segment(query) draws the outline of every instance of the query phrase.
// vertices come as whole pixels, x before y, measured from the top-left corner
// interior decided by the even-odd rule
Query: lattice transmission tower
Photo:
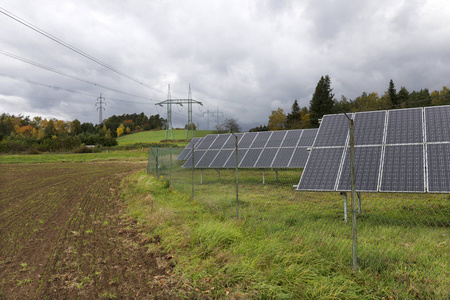
[[[160,106],[167,105],[167,120],[165,138],[167,141],[170,137],[173,141],[174,137],[173,135],[172,114],[172,104],[183,106],[183,104],[188,104],[188,121],[186,131],[186,139],[190,138],[189,137],[190,133],[192,138],[194,135],[194,124],[192,118],[192,104],[196,104],[203,105],[202,102],[192,99],[191,92],[191,88],[189,84],[188,99],[171,99],[170,85],[168,85],[168,95],[166,100],[155,104]]]
[[[102,111],[103,111],[106,109],[102,106],[104,105],[106,106],[105,98],[100,94],[100,97],[97,98],[97,102],[94,104],[99,107],[97,107],[97,111],[99,111],[99,124],[102,124],[103,121],[102,116]]]

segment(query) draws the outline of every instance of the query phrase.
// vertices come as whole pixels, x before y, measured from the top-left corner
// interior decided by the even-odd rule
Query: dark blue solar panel
[[[214,142],[211,145],[209,149],[221,149],[229,138],[230,138],[231,134],[221,134],[219,135],[218,135]]]
[[[325,115],[322,120],[313,146],[316,147],[342,146],[345,146],[349,130],[349,121],[347,117],[343,114],[339,114],[337,115]],[[349,116],[351,118],[354,116],[350,113]]]
[[[260,155],[262,151],[262,149],[248,149],[248,150],[245,156],[239,166],[241,168],[253,168]]]
[[[206,150],[194,150],[194,166],[198,163],[203,156],[205,154]],[[186,161],[184,165],[181,167],[186,168],[192,168],[192,155],[190,154],[186,159]]]
[[[307,150],[307,148],[301,147],[300,148],[296,148],[290,162],[287,167],[292,168],[304,168],[306,164],[309,154]]]
[[[381,145],[383,141],[383,137],[384,133],[386,116],[386,111],[375,111],[369,112],[356,113],[354,119],[354,133],[355,145]]]
[[[209,148],[214,141],[218,135],[216,134],[212,135],[209,135],[205,136],[196,148],[199,149],[209,149]]]
[[[371,191],[376,192],[378,189],[382,148],[381,146],[375,146],[373,147],[355,147],[355,167],[356,191]],[[346,154],[343,167],[339,181],[338,191],[350,191],[351,189],[350,153],[350,148],[347,148]]]
[[[414,108],[412,109],[406,109],[392,110],[388,112],[388,119],[386,140],[386,144],[394,144],[417,143],[423,143],[422,116],[422,108]]]
[[[450,106],[437,106],[435,107],[425,107],[426,129],[426,138],[427,142],[450,142]]]
[[[257,134],[257,132],[248,132],[243,135],[241,139],[239,139],[238,146],[238,148],[249,148],[251,145]]]
[[[395,146],[386,146],[385,149],[384,160],[382,168],[382,174],[380,191],[393,192],[425,192],[424,177],[424,168],[423,145],[397,145]]]
[[[232,153],[227,161],[224,166],[226,168],[232,168],[236,167],[235,150],[233,150]],[[240,164],[242,160],[248,149],[238,149],[238,165]]]
[[[297,190],[310,190],[333,191],[335,188],[336,183],[344,148],[316,148],[311,151],[306,167],[303,172]],[[309,165],[314,166],[309,168]]]
[[[232,149],[228,149],[224,150],[221,150],[211,163],[209,167],[212,168],[223,168],[225,164],[229,158],[233,151]]]
[[[192,142],[195,145],[201,141],[204,138],[192,138],[190,142],[188,144],[182,151],[176,159],[179,160],[185,160],[186,158],[192,150]],[[193,146],[195,147],[197,146]]]
[[[317,134],[318,129],[306,129],[308,130],[303,130],[303,133],[300,140],[298,144],[298,147],[310,147],[312,146]]]
[[[256,168],[270,168],[272,165],[272,163],[278,150],[278,148],[267,148],[263,150],[258,160],[255,165]]]
[[[428,176],[428,192],[437,193],[450,193],[450,144],[427,144],[427,158],[428,166],[427,170]]]
[[[288,131],[273,131],[266,145],[266,147],[280,147],[281,144],[287,132]]]
[[[236,145],[235,143],[236,137],[237,135],[238,141],[238,146],[240,140],[244,134],[242,133],[238,133],[234,134],[230,134],[231,136],[226,142],[223,147],[222,149],[235,149]]]
[[[208,168],[211,163],[219,152],[221,150],[208,150],[210,151],[206,151],[206,152],[195,166],[197,168]],[[195,157],[194,158],[195,160]]]
[[[255,139],[254,140],[251,146],[251,148],[264,148],[269,139],[272,134],[273,133],[268,131],[266,132],[259,132]]]
[[[282,148],[287,147],[295,147],[298,143],[302,134],[303,131],[301,130],[289,130],[286,135],[283,141],[281,146]]]
[[[280,148],[274,160],[273,161],[272,168],[284,168],[288,167],[288,165],[292,157],[293,151],[294,153],[295,148]]]

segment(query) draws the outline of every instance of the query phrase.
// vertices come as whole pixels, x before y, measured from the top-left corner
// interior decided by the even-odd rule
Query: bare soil
[[[173,265],[170,255],[149,252],[147,245],[159,242],[159,237],[151,237],[143,235],[136,220],[124,216],[125,205],[120,196],[120,183],[124,176],[144,168],[143,164],[123,163],[79,163],[19,165],[0,165],[0,299],[172,299],[178,297],[172,292],[183,288],[173,275]]]

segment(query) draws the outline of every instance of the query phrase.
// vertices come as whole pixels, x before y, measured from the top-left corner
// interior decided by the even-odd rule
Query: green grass
[[[161,130],[157,131],[146,131],[132,134],[124,135],[116,139],[118,140],[119,146],[123,146],[128,144],[141,143],[148,143],[159,142],[165,140],[165,130]],[[186,130],[182,130],[178,129],[179,130],[173,130],[174,136],[174,140],[186,140]],[[212,131],[206,130],[197,130],[193,132],[195,137],[203,137],[207,135],[212,133]]]
[[[108,152],[105,150],[100,153],[98,153],[66,154],[68,153],[58,154],[48,154],[30,155],[12,154],[14,155],[4,154],[0,154],[0,164],[17,163],[44,163],[67,162],[84,162],[107,161],[145,161],[148,157],[147,149],[137,149],[139,150],[120,151],[108,150]]]
[[[278,183],[274,172],[266,170],[266,185],[262,185],[262,175],[260,170],[239,170],[239,219],[236,219],[235,184],[234,170],[222,170],[220,181],[215,170],[203,170],[203,184],[199,185],[201,172],[195,171],[195,200],[190,199],[192,170],[175,169],[172,173],[172,187],[168,188],[165,182],[169,175],[165,172],[161,181],[142,173],[134,175],[125,184],[124,197],[128,204],[129,213],[147,226],[148,234],[162,237],[161,250],[172,254],[176,263],[176,272],[185,279],[187,285],[213,298],[230,297],[235,298],[290,299],[410,299],[446,299],[450,290],[449,271],[450,196],[426,194],[362,194],[363,214],[358,216],[358,271],[352,271],[352,239],[351,222],[343,222],[343,198],[337,193],[314,193],[293,191],[292,184],[299,180],[300,171],[280,171]]]

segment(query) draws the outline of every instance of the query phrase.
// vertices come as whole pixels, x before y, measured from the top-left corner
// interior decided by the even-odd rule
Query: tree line
[[[27,151],[31,153],[77,150],[81,152],[87,151],[85,145],[92,145],[108,147],[117,145],[116,138],[124,134],[146,130],[161,129],[166,125],[166,120],[160,117],[159,114],[148,117],[143,113],[139,114],[126,114],[119,116],[114,115],[104,120],[102,124],[82,123],[77,119],[70,122],[56,119],[45,119],[41,117],[35,117],[32,119],[28,116],[17,116],[4,113],[0,117],[0,152],[4,153],[11,152],[20,152]]]
[[[261,125],[253,128],[249,131],[260,131],[277,130],[294,129],[317,128],[319,125],[319,121],[324,115],[329,114],[345,113],[391,109],[405,108],[409,108],[450,104],[450,91],[448,87],[444,86],[440,91],[436,90],[431,92],[427,89],[409,92],[405,87],[401,87],[398,92],[392,79],[390,81],[387,89],[381,97],[375,92],[370,93],[364,92],[359,96],[354,99],[349,99],[342,94],[340,101],[336,99],[331,86],[331,78],[327,75],[321,77],[316,87],[309,106],[300,108],[296,99],[294,102],[289,113],[285,113],[282,108],[272,111],[267,125]]]

